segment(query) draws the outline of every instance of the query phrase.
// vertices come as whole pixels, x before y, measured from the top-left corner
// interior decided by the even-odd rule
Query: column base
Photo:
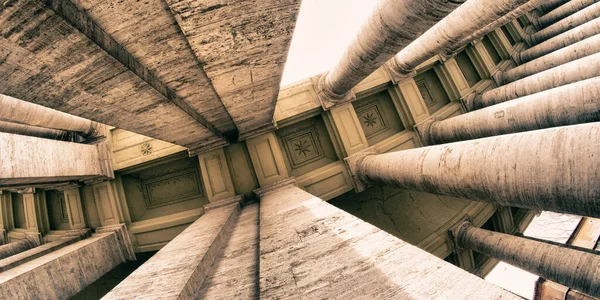
[[[373,147],[370,147],[343,159],[349,172],[351,176],[353,186],[356,192],[358,193],[363,191],[370,187],[371,185],[359,175],[358,170],[359,165],[362,160],[366,157],[372,155],[378,154],[377,150]]]
[[[321,75],[317,83],[317,95],[322,107],[326,111],[336,106],[350,102],[356,99],[355,93],[351,90],[344,94],[340,95],[328,90],[325,86],[325,82],[328,72]]]

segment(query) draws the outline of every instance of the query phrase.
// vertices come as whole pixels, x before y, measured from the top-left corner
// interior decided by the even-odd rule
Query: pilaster
[[[481,41],[476,42],[472,43],[473,47],[473,53],[476,58],[477,63],[483,72],[486,78],[490,78],[492,74],[494,74],[498,69],[489,54],[487,50]]]
[[[233,185],[231,176],[223,148],[204,153],[198,156],[202,178],[207,196],[210,202],[214,202],[220,200],[229,198],[235,196],[235,190]]]
[[[126,222],[126,216],[117,192],[114,180],[94,184],[92,188],[100,222],[102,226],[117,225]]]
[[[411,79],[405,80],[398,85],[398,88],[402,97],[408,108],[408,111],[412,119],[413,123],[417,123],[422,121],[430,116],[427,106],[418,88],[416,83],[413,78],[409,78]]]
[[[4,244],[9,242],[7,234],[14,228],[14,223],[12,207],[12,201],[11,197],[10,192],[4,191],[0,191],[0,245]]]
[[[497,28],[494,32],[496,33],[495,38],[496,36],[497,40],[503,51],[509,55],[512,55],[514,52],[513,46],[511,44],[504,33],[500,28]]]
[[[360,122],[352,104],[347,102],[346,104],[336,107],[327,112],[327,118],[331,124],[335,136],[339,139],[341,148],[342,156],[348,156],[360,151],[368,147],[368,143],[365,135],[362,129]]]
[[[64,190],[65,202],[67,206],[67,212],[69,223],[72,230],[81,229],[86,228],[86,223],[83,208],[81,196],[79,188],[74,188],[72,189]]]
[[[442,66],[447,72],[452,80],[451,81],[457,90],[461,98],[467,95],[472,91],[467,81],[459,67],[458,64],[454,58],[448,58],[443,64]]]
[[[289,174],[286,166],[284,160],[280,146],[274,132],[270,132],[259,136],[248,139],[246,142],[251,160],[260,186],[263,187],[276,182],[280,181],[289,177]]]

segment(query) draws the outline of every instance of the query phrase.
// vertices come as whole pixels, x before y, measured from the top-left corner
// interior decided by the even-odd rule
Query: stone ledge
[[[297,186],[297,183],[295,177],[291,177],[264,187],[253,190],[253,193],[259,198],[260,198],[272,192],[277,190],[282,187],[290,185]]]

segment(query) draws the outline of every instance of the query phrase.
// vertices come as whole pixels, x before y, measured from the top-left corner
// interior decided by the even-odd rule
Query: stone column
[[[516,64],[522,64],[543,56],[557,50],[593,36],[600,33],[600,19],[596,19],[556,36],[528,49],[521,52],[515,53],[512,57]]]
[[[539,28],[543,28],[548,26],[562,19],[579,11],[584,8],[589,6],[597,2],[597,0],[572,0],[557,8],[537,19],[537,21]]]
[[[551,53],[529,62],[503,72],[496,72],[493,76],[496,83],[500,86],[526,77],[558,66],[596,53],[600,52],[600,34],[581,41],[574,44]]]
[[[451,1],[447,0],[385,0],[379,2],[372,15],[363,25],[354,40],[340,60],[332,70],[321,77],[318,84],[318,94],[324,108],[327,109],[338,103],[349,101],[355,97],[351,90],[357,84],[381,66],[403,48],[461,4],[464,0]]]
[[[0,132],[11,133],[15,134],[32,136],[37,137],[58,140],[70,140],[71,135],[68,131],[60,130],[53,129],[28,125],[9,122],[4,121],[0,120]]]
[[[458,197],[507,206],[511,206],[596,217],[600,217],[599,193],[597,189],[591,188],[600,185],[600,155],[596,154],[600,146],[600,123],[589,123],[499,136],[482,139],[375,155],[365,151],[345,159],[352,172],[356,189],[361,191],[369,184],[384,184],[400,188]]]
[[[0,112],[0,119],[7,121],[47,128],[78,132],[87,137],[93,137],[101,133],[99,130],[102,125],[93,121],[58,111],[53,109],[0,94],[0,106],[2,109]]]
[[[559,66],[524,78],[480,94],[473,94],[468,96],[463,99],[465,108],[470,111],[493,105],[523,96],[529,95],[575,82],[595,77],[600,75],[600,52],[568,63]]]
[[[481,27],[466,37],[450,45],[444,54],[446,56],[452,56],[460,49],[464,46],[472,41],[475,41],[481,39],[486,35],[505,25],[518,18],[524,15],[528,12],[541,4],[545,0],[531,0],[520,6],[508,13],[496,19],[492,22]]]
[[[449,47],[472,33],[478,29],[500,18],[528,1],[526,0],[502,0],[498,1],[472,0],[463,4],[402,50],[388,64],[395,82],[399,82],[404,78],[410,77],[415,68],[422,63],[439,53],[449,52]]]
[[[510,264],[546,279],[554,281],[596,297],[600,297],[600,253],[586,249],[528,238],[515,236],[491,231],[475,227],[464,221],[452,230],[456,246],[473,250]]]
[[[537,32],[531,35],[526,36],[524,40],[525,40],[530,47],[538,44],[560,34],[594,19],[600,17],[600,3],[596,3],[570,16],[565,18],[560,21],[549,26],[544,29]]]
[[[564,4],[569,2],[571,0],[545,0],[544,3],[539,6],[539,10],[540,9],[546,13],[550,12],[555,9]]]
[[[29,236],[24,237],[26,238],[13,242],[0,246],[0,260],[36,247],[39,246],[39,241],[37,238]]]
[[[423,142],[429,145],[447,143],[539,129],[600,121],[600,76],[513,100],[502,103],[448,119],[440,121],[430,120],[417,125],[417,130]]]

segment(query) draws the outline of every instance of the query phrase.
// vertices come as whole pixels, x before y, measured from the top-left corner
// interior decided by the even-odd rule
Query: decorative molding
[[[290,177],[280,181],[276,182],[272,184],[256,189],[252,192],[260,198],[265,195],[287,186],[297,186],[296,178],[294,177]]]
[[[317,126],[317,120],[313,120],[308,123],[278,136],[281,138],[283,144],[283,148],[292,170],[302,167],[326,157],[325,156],[320,139],[320,138],[323,133],[319,133]]]
[[[332,109],[334,107],[345,104],[352,101],[356,99],[356,96],[353,90],[351,90],[342,95],[336,94],[328,90],[325,86],[325,82],[328,72],[326,72],[320,76],[316,84],[317,95],[322,106],[325,111]]]
[[[146,142],[140,145],[140,151],[143,156],[147,156],[151,154],[152,154],[153,149],[151,144],[147,142]]]

